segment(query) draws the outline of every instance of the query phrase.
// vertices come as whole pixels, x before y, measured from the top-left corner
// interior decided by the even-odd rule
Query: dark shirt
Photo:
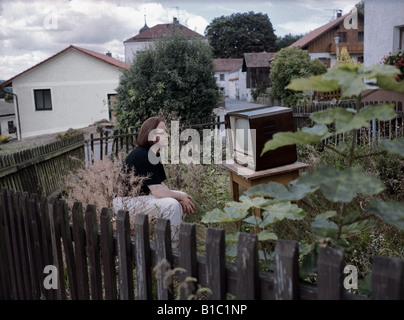
[[[166,179],[166,175],[162,164],[159,160],[156,164],[151,163],[148,156],[149,149],[142,147],[137,146],[128,156],[125,161],[128,170],[135,169],[135,174],[138,176],[149,176],[149,178],[145,179],[142,186],[141,191],[141,195],[146,195],[150,194],[150,190],[147,186],[149,185],[160,184]]]

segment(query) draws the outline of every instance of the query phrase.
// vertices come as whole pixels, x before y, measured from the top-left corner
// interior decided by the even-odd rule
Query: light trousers
[[[117,214],[119,210],[125,210],[129,211],[130,219],[133,220],[136,213],[142,213],[154,218],[164,218],[170,220],[171,230],[171,237],[173,246],[177,247],[179,238],[179,229],[181,222],[182,224],[183,212],[182,207],[178,200],[170,197],[164,198],[157,198],[152,195],[145,195],[147,196],[131,197],[116,197],[113,201],[113,207],[116,214]],[[174,191],[178,193],[182,191]]]

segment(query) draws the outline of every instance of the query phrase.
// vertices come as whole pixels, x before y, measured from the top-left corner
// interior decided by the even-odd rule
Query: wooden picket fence
[[[133,230],[131,229],[128,211],[120,211],[115,218],[110,208],[103,208],[98,220],[95,205],[88,205],[86,209],[78,202],[69,210],[65,202],[51,197],[41,197],[2,188],[0,197],[0,300],[38,299],[107,300],[146,300],[155,299],[159,300],[186,299],[192,294],[198,292],[198,285],[212,290],[202,299],[225,300],[228,293],[240,300],[293,299],[313,300],[320,299],[403,299],[404,263],[399,259],[378,256],[374,258],[372,277],[372,291],[369,298],[348,292],[343,287],[344,251],[323,247],[319,251],[316,286],[299,280],[299,257],[298,242],[289,240],[278,240],[274,251],[274,272],[259,270],[257,235],[242,232],[239,237],[236,263],[227,262],[225,252],[225,231],[219,228],[209,228],[206,237],[206,254],[197,254],[196,225],[185,222],[181,225],[178,248],[172,248],[169,220],[157,219],[154,228],[154,241],[150,241],[150,228],[147,214],[135,214]],[[53,266],[57,272],[57,289],[46,287],[48,277],[52,275],[45,266]],[[182,268],[175,277],[164,277],[175,268]],[[197,282],[188,280],[193,277]],[[156,266],[157,272],[152,271]]]
[[[32,148],[0,156],[0,187],[48,196],[54,193],[59,193],[64,184],[63,177],[72,170],[82,166],[84,158],[84,149],[83,147],[85,142],[83,134],[79,134],[70,137]]]

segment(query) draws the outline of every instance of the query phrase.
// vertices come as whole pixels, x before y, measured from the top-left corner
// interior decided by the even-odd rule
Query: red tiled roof
[[[106,63],[118,68],[123,69],[130,69],[130,64],[123,62],[119,60],[103,54],[82,48],[76,46],[70,45],[70,46],[52,56],[48,58],[28,69],[20,73],[8,80],[0,84],[0,87],[5,87],[12,86],[13,80],[30,71],[45,63],[50,60],[60,55],[69,50],[75,50],[81,52]]]
[[[144,31],[135,36],[132,37],[124,41],[124,43],[129,42],[144,42],[163,37],[165,35],[172,33],[174,24],[170,23],[171,24],[159,24]],[[176,23],[180,31],[184,33],[187,37],[196,37],[203,38],[205,37],[196,32],[178,23]]]
[[[213,59],[214,67],[214,68],[216,72],[225,71],[234,71],[239,69],[242,67],[243,59],[239,58],[240,59],[234,59],[228,58],[230,59]]]
[[[307,34],[289,46],[290,47],[295,47],[302,48],[306,47],[309,43],[313,41],[324,33],[342,23],[347,16],[351,14],[352,13],[348,13],[318,28]],[[359,12],[358,10],[358,14],[362,14]]]

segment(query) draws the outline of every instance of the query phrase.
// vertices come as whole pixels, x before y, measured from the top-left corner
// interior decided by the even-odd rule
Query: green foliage
[[[361,109],[361,93],[366,87],[365,81],[372,80],[374,85],[382,89],[403,92],[404,86],[393,78],[398,74],[394,67],[379,64],[366,69],[361,65],[344,64],[336,66],[323,75],[293,80],[287,88],[298,91],[315,90],[319,91],[340,90],[343,96],[356,98],[356,109],[335,108],[315,113],[311,117],[315,125],[295,132],[284,132],[275,134],[272,139],[266,143],[262,153],[290,144],[319,146],[319,142],[323,142],[322,148],[334,152],[334,157],[325,164],[315,165],[315,169],[303,173],[295,180],[286,186],[273,182],[251,188],[240,199],[240,203],[228,203],[224,210],[216,209],[207,213],[202,221],[207,223],[221,221],[245,223],[250,224],[272,234],[273,239],[280,236],[276,227],[285,220],[289,223],[310,219],[312,240],[308,237],[309,243],[301,243],[301,269],[303,275],[314,274],[317,252],[320,245],[344,248],[348,256],[354,257],[356,251],[351,246],[353,238],[363,235],[363,239],[381,220],[399,232],[404,229],[404,206],[401,189],[391,189],[387,184],[393,174],[395,180],[402,180],[402,167],[404,155],[404,139],[380,141],[369,154],[365,148],[357,145],[356,137],[359,129],[368,127],[371,120],[389,121],[395,118],[396,114],[392,105],[388,104],[376,105]],[[337,147],[327,144],[323,139],[332,137],[338,133],[345,133],[348,143]],[[372,172],[373,168],[365,168],[357,163],[369,163],[375,157],[379,174]],[[317,209],[306,202],[308,198],[320,200],[323,205]],[[258,207],[263,214],[259,217],[252,214]],[[384,173],[382,169],[391,169],[392,172]],[[360,198],[359,206],[353,202]],[[298,201],[299,207],[291,201]],[[385,161],[380,161],[381,153]],[[389,195],[394,198],[386,201]],[[395,163],[399,164],[396,170]]]
[[[211,49],[206,43],[199,39],[190,40],[180,32],[175,33],[157,41],[147,50],[136,56],[129,71],[124,72],[117,90],[117,97],[118,101],[116,111],[118,126],[122,128],[139,127],[148,117],[158,115],[160,109],[168,112],[176,112],[181,120],[185,119],[191,121],[209,116],[217,105],[220,98],[219,90],[215,81]]]
[[[289,47],[292,44],[297,41],[304,36],[303,34],[297,35],[292,35],[290,32],[289,34],[282,36],[278,36],[276,42],[276,51],[278,51],[282,49],[283,48]]]
[[[251,52],[262,52],[264,51],[271,52],[275,51],[276,39],[272,24],[267,14],[251,12],[245,13],[235,13],[229,16],[223,16],[213,19],[206,29],[205,34],[209,41],[209,43],[213,48],[213,53],[215,58],[242,58],[244,53]]]
[[[282,48],[278,53],[275,54],[274,59],[272,63],[270,77],[272,84],[271,96],[275,99],[281,99],[284,106],[292,106],[302,97],[301,93],[295,92],[285,87],[289,84],[292,79],[303,77],[308,77],[325,73],[327,68],[320,62],[315,60],[311,60],[307,50],[301,50],[295,47]]]
[[[342,47],[342,48],[337,51],[339,51],[338,56],[339,57],[335,60],[335,64],[355,64],[355,60],[354,59],[350,57],[349,53],[346,47]]]
[[[396,76],[395,80],[400,81],[404,79],[404,51],[398,51],[395,53],[390,53],[382,59],[381,63],[394,66],[401,72]]]
[[[12,137],[10,136],[6,136],[0,135],[0,145],[3,144],[9,143],[12,139]]]
[[[316,143],[317,138],[323,139],[338,133],[352,132],[355,137],[357,130],[369,126],[369,122],[373,119],[384,121],[395,119],[396,115],[393,104],[382,104],[360,109],[361,92],[367,88],[364,80],[374,79],[378,88],[403,92],[404,87],[393,80],[398,72],[389,66],[376,65],[366,69],[361,65],[343,64],[329,70],[326,74],[309,79],[297,79],[292,81],[288,88],[295,90],[307,90],[328,91],[329,86],[340,90],[343,97],[357,97],[356,109],[349,109],[335,108],[315,113],[310,117],[317,125],[310,129],[306,128],[295,133],[280,133],[274,136],[274,141],[267,142],[263,151],[273,150],[284,145],[294,143]],[[336,168],[332,166],[320,166],[315,171],[303,173],[294,183],[295,186],[318,187],[329,202],[340,203],[340,210],[318,215],[313,223],[317,235],[327,236],[333,239],[336,244],[341,240],[344,232],[358,232],[365,226],[369,226],[369,221],[363,218],[356,212],[348,212],[346,204],[351,202],[357,194],[368,195],[376,195],[383,191],[385,187],[381,180],[371,173],[365,173],[362,168],[353,166],[355,152],[356,140],[352,139],[350,146],[344,150],[333,149],[341,156],[345,158],[345,168]],[[368,213],[376,215],[386,222],[402,228],[402,219],[404,219],[404,212],[402,204],[391,202],[372,201],[367,209]],[[403,156],[403,142],[401,138],[394,141],[381,141],[381,147],[385,150]],[[329,132],[318,130],[319,126],[329,125]],[[297,138],[302,134],[308,135],[305,140]],[[308,129],[314,131],[317,135],[307,134]]]

